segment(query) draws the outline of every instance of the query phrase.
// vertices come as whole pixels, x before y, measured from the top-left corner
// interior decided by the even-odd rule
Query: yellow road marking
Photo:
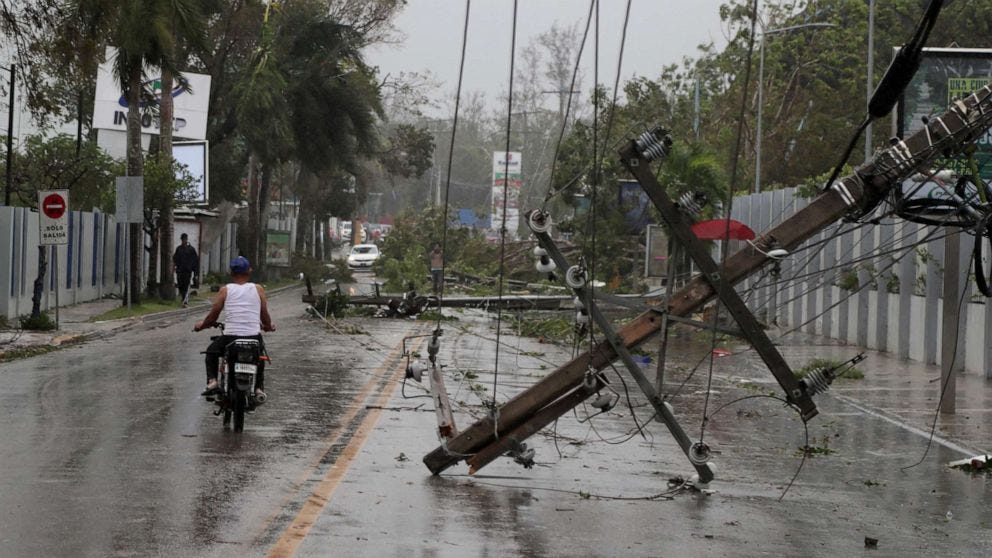
[[[320,483],[311,494],[297,515],[268,553],[268,558],[288,558],[294,555],[297,549],[309,532],[318,518],[376,425],[381,414],[383,406],[389,401],[396,389],[397,381],[404,372],[404,368],[401,362],[396,365],[389,383],[381,392],[374,405],[366,415],[348,443]],[[359,411],[360,402],[356,398],[354,408],[349,411],[347,418],[336,432],[331,447],[335,444],[344,432],[346,426]]]
[[[390,363],[394,366],[393,361],[401,356],[401,346],[396,346],[382,361],[383,365],[372,373],[371,377],[349,403],[346,413],[341,417],[340,426],[332,431],[318,447],[328,449],[318,453],[305,468],[302,473],[298,476],[291,486],[295,487],[292,493],[273,512],[264,522],[259,538],[267,532],[268,528],[280,513],[284,509],[291,503],[296,493],[296,489],[302,486],[313,473],[327,453],[340,438],[342,434],[360,410],[362,404],[368,397],[378,383],[383,379],[384,375],[389,373]]]

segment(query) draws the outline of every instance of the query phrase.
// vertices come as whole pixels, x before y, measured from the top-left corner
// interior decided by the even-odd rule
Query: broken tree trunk
[[[926,167],[940,156],[955,152],[979,138],[992,124],[992,84],[960,101],[956,101],[950,110],[940,117],[929,120],[922,130],[888,148],[850,175],[831,185],[802,210],[755,240],[753,244],[728,258],[719,279],[729,288],[769,262],[766,251],[776,248],[792,249],[848,213],[864,214],[877,206],[893,186]],[[548,423],[575,406],[556,405],[553,412],[541,413],[541,411],[581,385],[588,369],[603,370],[618,357],[608,342],[602,342],[557,369],[529,388],[513,397],[498,409],[499,433],[492,417],[483,418],[425,456],[423,462],[436,475],[464,458],[489,454],[485,449],[505,433],[537,429],[521,426],[531,421]],[[685,316],[697,310],[717,295],[708,279],[697,276],[669,299],[668,313],[675,316]],[[629,348],[636,347],[658,332],[662,322],[660,313],[648,310],[618,330],[619,342]],[[633,141],[624,150],[634,149]]]

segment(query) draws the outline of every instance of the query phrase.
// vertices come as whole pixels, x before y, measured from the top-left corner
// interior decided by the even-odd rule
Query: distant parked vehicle
[[[379,259],[380,255],[378,246],[371,244],[360,244],[353,247],[347,259],[347,263],[349,267],[354,269],[371,268],[374,263]]]

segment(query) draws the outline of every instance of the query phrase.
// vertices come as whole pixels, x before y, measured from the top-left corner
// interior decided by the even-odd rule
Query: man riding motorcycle
[[[230,262],[230,270],[232,281],[220,289],[211,309],[205,318],[194,326],[194,331],[200,331],[215,324],[222,311],[224,312],[224,333],[211,343],[207,349],[205,362],[206,366],[207,384],[206,389],[201,395],[209,397],[223,393],[218,383],[218,372],[219,360],[225,349],[230,343],[239,338],[253,338],[262,343],[260,331],[273,332],[275,328],[268,311],[266,295],[263,286],[250,282],[252,268],[246,258],[239,256]],[[264,379],[264,366],[259,366],[256,379],[255,400],[262,401],[266,398],[263,391]]]

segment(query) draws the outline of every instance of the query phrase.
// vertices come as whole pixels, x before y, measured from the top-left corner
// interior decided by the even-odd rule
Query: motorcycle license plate
[[[235,374],[255,374],[257,370],[257,365],[248,363],[235,363],[235,367],[234,370]]]

